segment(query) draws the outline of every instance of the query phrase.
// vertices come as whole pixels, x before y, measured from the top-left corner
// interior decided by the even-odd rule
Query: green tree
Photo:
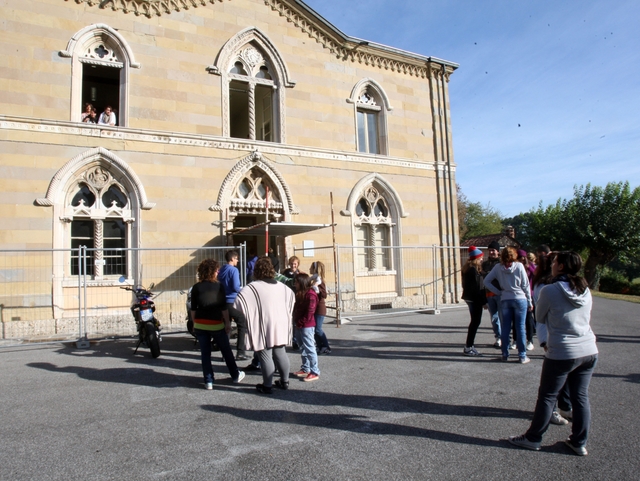
[[[457,200],[458,208],[459,230],[460,238],[463,240],[473,237],[498,233],[502,232],[502,216],[500,212],[489,204],[485,206],[478,202],[470,202],[457,184]]]
[[[541,203],[537,208],[508,220],[513,226],[519,225],[520,238],[524,238],[529,246],[534,247],[541,244],[547,244],[554,250],[569,249],[585,253],[584,275],[592,289],[597,287],[602,268],[620,256],[624,262],[640,254],[640,187],[631,190],[628,182],[612,182],[603,187],[587,185],[574,188],[574,197],[569,200],[560,200],[544,208]]]
[[[601,269],[614,260],[622,253],[626,256],[635,256],[640,250],[640,187],[631,190],[628,182],[612,182],[603,187],[587,185],[574,188],[574,198],[566,205],[567,221],[572,241],[577,246],[588,250],[588,256],[584,268],[584,274],[591,287],[597,287]]]

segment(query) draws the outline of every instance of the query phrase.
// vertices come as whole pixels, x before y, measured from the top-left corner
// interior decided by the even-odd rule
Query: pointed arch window
[[[356,132],[356,150],[363,153],[388,155],[387,112],[392,110],[386,95],[380,86],[371,79],[364,79],[357,84],[352,91],[352,96],[346,100],[354,105]]]
[[[64,220],[69,223],[69,241],[71,249],[77,249],[81,246],[86,246],[92,254],[89,258],[85,273],[95,280],[113,276],[121,276],[130,277],[128,254],[126,248],[130,247],[131,233],[130,227],[133,221],[129,197],[124,186],[113,177],[110,172],[101,166],[96,166],[87,170],[77,177],[68,190]],[[70,258],[69,273],[73,277],[84,272],[84,268],[79,265],[77,250],[73,250]]]
[[[222,81],[223,136],[249,140],[273,142],[285,142],[285,88],[293,88],[296,83],[290,80],[288,71],[283,59],[268,38],[256,27],[248,27],[233,37],[224,45],[217,58],[215,64],[206,68],[210,73],[221,75]]]
[[[392,229],[394,225],[386,199],[381,194],[374,186],[370,185],[364,191],[357,203],[355,209],[355,217],[354,221],[357,257],[356,265],[357,271],[384,271],[393,269],[391,250]]]
[[[97,112],[97,119],[110,106],[113,114],[110,118],[118,126],[128,126],[128,91],[130,68],[140,68],[140,64],[136,63],[132,51],[124,38],[114,29],[104,24],[95,24],[84,28],[75,34],[70,40],[66,50],[60,52],[61,57],[72,57],[72,65],[71,120],[79,122],[84,121],[85,106],[90,103]]]
[[[229,72],[229,124],[231,137],[272,142],[275,141],[274,130],[274,113],[276,109],[274,92],[277,86],[273,79],[268,63],[263,54],[255,46],[249,45],[240,52]]]
[[[277,188],[267,174],[258,168],[254,167],[246,173],[236,186],[231,197],[230,206],[230,210],[233,215],[242,214],[264,214],[266,210],[265,204],[267,191],[267,187],[269,191],[269,211],[271,216],[277,218],[283,217],[284,211],[284,205]]]

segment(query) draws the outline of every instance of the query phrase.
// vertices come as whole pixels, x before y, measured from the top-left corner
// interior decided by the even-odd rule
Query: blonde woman
[[[325,301],[327,296],[326,286],[324,281],[325,275],[325,267],[323,263],[319,261],[316,261],[311,264],[310,271],[311,276],[314,282],[313,288],[318,296],[318,302],[314,316],[316,321],[315,332],[315,338],[318,354],[330,354],[331,350],[325,333],[322,328],[324,320],[326,316],[326,305]]]

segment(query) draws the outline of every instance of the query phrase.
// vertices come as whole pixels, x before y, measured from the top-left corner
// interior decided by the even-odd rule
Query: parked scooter
[[[161,330],[160,323],[154,315],[155,309],[155,305],[152,299],[154,295],[150,290],[155,286],[151,284],[148,290],[142,286],[130,287],[120,287],[123,289],[133,292],[136,298],[131,307],[131,311],[135,320],[139,338],[134,354],[136,353],[140,345],[144,343],[150,350],[153,358],[159,357],[161,353],[159,344],[161,340],[160,331]]]

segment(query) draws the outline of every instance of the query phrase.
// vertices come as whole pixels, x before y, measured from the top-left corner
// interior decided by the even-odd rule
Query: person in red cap
[[[476,334],[480,324],[484,307],[487,304],[481,266],[483,258],[483,253],[473,245],[469,247],[468,259],[462,269],[462,285],[463,289],[462,298],[467,303],[471,318],[468,330],[466,342],[463,354],[469,356],[481,356],[474,346]]]

